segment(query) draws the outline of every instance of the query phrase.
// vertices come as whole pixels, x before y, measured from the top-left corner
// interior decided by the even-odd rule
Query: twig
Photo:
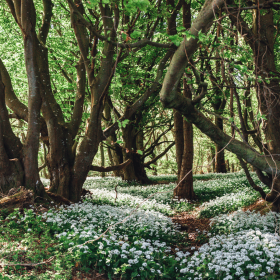
[[[116,204],[117,196],[117,186],[119,185],[116,185],[115,188],[116,197],[115,198],[115,202]]]
[[[52,261],[55,257],[54,255],[53,257],[52,257],[47,260],[43,262],[37,263],[20,263],[16,264],[10,263],[4,264],[6,263],[0,263],[0,266],[20,266],[31,267],[35,267],[39,265],[46,264]]]

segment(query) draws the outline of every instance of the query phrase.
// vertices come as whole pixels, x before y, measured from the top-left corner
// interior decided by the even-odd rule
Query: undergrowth
[[[73,270],[77,268],[85,272],[94,270],[107,275],[109,279],[242,279],[279,279],[280,250],[279,227],[280,215],[271,212],[264,216],[257,213],[239,211],[228,215],[224,214],[241,208],[255,201],[260,196],[249,187],[244,174],[240,173],[234,175],[203,176],[204,181],[198,180],[194,182],[194,189],[202,204],[171,200],[174,183],[150,186],[139,186],[136,182],[132,185],[113,178],[87,180],[85,187],[94,193],[81,202],[57,209],[53,208],[42,214],[37,214],[32,209],[26,210],[22,213],[17,209],[10,215],[2,211],[0,223],[0,279],[72,279]],[[191,211],[196,206],[201,217],[213,217],[210,232],[197,235],[197,242],[203,245],[198,250],[194,247],[190,248],[187,236],[166,216],[178,211]],[[168,193],[158,194],[134,212],[135,206],[145,198],[158,191],[172,191]],[[40,263],[44,263],[37,266],[2,265],[21,263]],[[110,225],[112,228],[102,237],[101,235]],[[126,217],[125,223],[112,226]],[[117,199],[115,189],[117,183]]]

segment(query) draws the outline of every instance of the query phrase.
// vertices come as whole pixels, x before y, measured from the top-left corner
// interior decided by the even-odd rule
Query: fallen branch
[[[4,264],[6,263],[0,263],[0,266],[20,266],[31,267],[35,267],[39,265],[46,264],[52,261],[55,257],[54,256],[52,257],[47,260],[43,262],[37,263],[18,263],[16,264],[10,263]]]

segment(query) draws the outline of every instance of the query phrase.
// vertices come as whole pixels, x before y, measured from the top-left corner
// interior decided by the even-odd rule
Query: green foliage
[[[127,120],[119,121],[118,122],[119,128],[125,128],[126,126],[130,121],[131,120],[125,119]]]
[[[58,243],[54,238],[52,229],[45,222],[42,216],[35,214],[32,209],[26,210],[24,214],[21,214],[18,209],[17,209],[4,220],[0,221],[0,232],[3,232],[0,236],[0,254],[1,262],[8,263],[38,263],[43,262],[54,256],[56,257],[51,263],[39,265],[30,271],[25,266],[5,266],[0,276],[0,279],[29,279],[67,279],[72,273],[71,269],[75,263],[74,259],[72,254],[68,254],[63,257],[65,252],[65,247]],[[53,270],[57,272],[54,275]]]

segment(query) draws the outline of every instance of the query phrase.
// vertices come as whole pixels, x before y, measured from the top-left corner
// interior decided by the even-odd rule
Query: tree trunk
[[[270,155],[280,154],[280,132],[279,128],[280,110],[280,87],[279,80],[274,73],[276,73],[275,56],[274,52],[275,48],[275,35],[274,13],[272,9],[267,9],[264,14],[257,10],[253,10],[253,20],[252,29],[249,28],[247,24],[242,18],[240,14],[236,17],[236,14],[229,15],[231,20],[251,48],[254,54],[255,68],[255,73],[263,79],[260,83],[257,79],[257,87],[256,89],[260,112],[260,113],[266,117],[262,119],[263,129],[267,144],[262,143],[263,148],[267,145]],[[267,197],[267,201],[273,201],[273,210],[278,211],[280,210],[280,202],[279,198],[280,184],[279,173],[278,176],[273,181],[271,190]],[[273,171],[269,173],[273,177],[276,175],[277,171]],[[265,0],[259,1],[259,5],[265,3]]]
[[[175,198],[193,200],[195,196],[193,189],[193,175],[192,171],[193,163],[193,131],[192,124],[183,119],[182,115],[174,109],[174,123],[176,154],[176,158],[178,169],[178,183],[181,182],[174,191],[173,195]],[[188,29],[191,23],[191,16],[190,3],[183,2],[183,7],[183,23],[184,27]],[[168,21],[168,34],[173,35],[177,33],[176,26],[176,16],[172,15]],[[183,79],[184,92],[184,96],[192,98],[192,94],[188,85],[187,84],[186,79]],[[174,6],[174,1],[170,1],[170,5]]]
[[[41,74],[45,77],[44,80],[47,85],[48,92],[47,97],[44,102],[51,105],[42,107],[43,114],[47,124],[49,140],[49,151],[47,157],[47,164],[50,176],[50,192],[60,195],[72,201],[78,201],[80,196],[70,188],[75,173],[74,166],[77,144],[74,140],[78,132],[82,118],[83,106],[85,96],[86,74],[84,62],[82,56],[80,57],[76,67],[77,75],[76,86],[77,84],[76,99],[74,104],[73,113],[70,122],[66,124],[64,121],[63,115],[54,98],[51,89],[50,80],[47,51],[42,51],[41,54],[44,59],[40,59],[46,62],[41,67]]]
[[[152,174],[155,176],[159,175],[157,173],[157,166],[156,168],[157,164],[157,160],[154,164],[155,166],[152,168],[153,172]],[[153,152],[152,155],[152,160],[155,159],[156,156]],[[166,152],[167,161],[168,161],[168,157]]]
[[[20,187],[24,182],[24,171],[22,162],[21,153],[22,145],[19,139],[14,134],[11,128],[9,120],[8,113],[5,103],[4,85],[1,80],[1,73],[0,76],[0,194],[7,194],[11,188]]]
[[[28,81],[29,92],[28,101],[28,129],[23,151],[24,154],[23,161],[25,173],[25,187],[33,190],[36,196],[44,197],[45,193],[44,187],[40,180],[38,168],[38,155],[39,145],[40,123],[40,111],[42,102],[40,94],[40,86],[41,88],[39,73],[39,67],[37,61],[38,42],[35,30],[36,22],[36,17],[35,8],[32,0],[26,0],[21,3],[21,17],[19,21],[23,34],[25,62]]]
[[[183,144],[181,148],[180,152],[182,152],[180,168],[180,172],[178,178],[178,182],[179,184],[175,190],[173,195],[175,198],[182,199],[195,200],[195,194],[193,188],[193,174],[192,170],[193,166],[193,152],[194,154],[193,145],[193,128],[191,123],[183,119]],[[190,89],[186,82],[185,78],[183,81],[184,85],[184,96],[189,98],[193,97]]]
[[[211,154],[208,154],[207,162],[208,160],[207,167],[207,173],[211,173],[211,161],[212,159]]]
[[[139,132],[139,136],[137,138],[137,133],[135,127],[133,123],[129,123],[126,127],[122,129],[123,135],[124,145],[125,149],[123,149],[123,160],[125,161],[131,158],[132,162],[123,172],[123,179],[129,181],[137,181],[144,184],[148,184],[152,182],[147,176],[144,166],[143,160],[140,154],[137,153],[137,150],[143,146],[143,139],[141,136],[141,132]],[[142,145],[141,143],[142,140]]]
[[[50,187],[49,192],[51,192],[62,196],[68,199],[71,197],[69,187],[71,181],[73,177],[74,156],[72,152],[73,141],[72,140],[72,136],[67,129],[63,129],[59,124],[55,124],[48,127],[50,143],[50,147],[49,152],[47,155],[47,163],[48,169],[50,176]]]
[[[101,166],[104,167],[105,167],[105,159],[104,152],[104,148],[102,144],[102,141],[100,144],[101,161]],[[101,177],[105,177],[105,172],[101,172]]]
[[[181,114],[175,110],[173,111],[174,119],[174,136],[176,151],[176,155],[177,169],[178,183],[181,172],[181,168],[183,156],[184,148],[184,143],[183,124],[183,118]]]
[[[108,148],[108,155],[110,159],[111,163],[112,166],[117,165],[118,165],[124,162],[123,159],[122,149],[119,144],[116,143],[117,139],[116,133],[114,131],[106,140],[108,145],[113,147],[112,149]],[[111,124],[112,126],[111,109],[109,105],[109,101],[111,103],[110,97],[108,95],[107,101],[105,104],[104,109],[104,113],[106,125],[108,128]],[[113,171],[115,176],[118,177],[123,177],[123,171],[121,170],[116,170],[114,171]]]
[[[215,147],[214,147],[211,145],[210,149],[211,153],[212,167],[212,172],[215,173],[215,159],[216,161],[215,157],[216,159]]]
[[[224,154],[224,149],[220,146],[217,144],[215,144],[215,172],[218,173],[227,173]],[[223,129],[223,121],[221,118],[215,117],[215,123],[222,131]]]
[[[226,164],[226,168],[229,173],[230,171],[230,167],[229,160],[227,160],[225,162]]]

